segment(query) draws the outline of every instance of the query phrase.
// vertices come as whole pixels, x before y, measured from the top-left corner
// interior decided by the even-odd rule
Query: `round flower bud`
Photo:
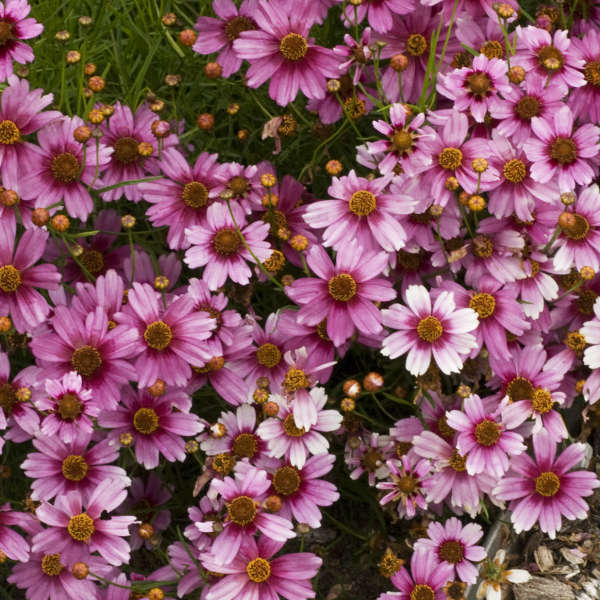
[[[467,207],[469,199],[469,196],[464,190],[459,193],[458,198],[459,202],[463,205]]]
[[[176,16],[175,14],[171,12],[172,13],[167,13],[163,15],[161,19],[162,23],[166,26],[171,26],[175,24],[176,20]]]
[[[165,393],[166,389],[166,385],[163,379],[157,378],[152,385],[148,387],[148,392],[154,397],[160,397]]]
[[[91,25],[93,21],[92,17],[91,17],[87,15],[83,15],[78,18],[78,23],[83,26],[87,26]]]
[[[279,204],[279,199],[277,195],[272,193],[270,194],[264,194],[261,199],[261,202],[264,207],[275,207]]]
[[[151,128],[153,135],[157,138],[163,138],[169,135],[171,130],[170,125],[167,121],[163,120],[157,120],[152,123]]]
[[[577,198],[574,192],[565,192],[560,195],[561,203],[562,201],[563,205],[568,206],[572,205],[576,202]]]
[[[429,207],[428,211],[431,216],[435,218],[441,217],[444,211],[444,207],[442,205],[434,204],[433,205]]]
[[[276,417],[279,411],[279,407],[278,404],[272,401],[268,401],[263,405],[263,409],[264,413],[267,417]]]
[[[257,388],[253,393],[253,397],[254,401],[258,404],[263,404],[267,401],[269,397],[269,393],[268,390],[261,388]]]
[[[263,504],[266,509],[267,510],[272,513],[275,513],[281,510],[283,504],[280,496],[276,495],[271,495],[265,499]]]
[[[257,387],[261,389],[268,389],[269,387],[269,379],[265,376],[261,376],[257,378],[256,383]]]
[[[575,390],[577,394],[581,394],[585,385],[586,381],[585,379],[581,379],[577,381],[575,385]]]
[[[88,114],[88,118],[90,122],[97,125],[103,122],[105,117],[102,111],[98,109],[92,109]]]
[[[498,15],[503,19],[507,19],[513,16],[515,12],[513,8],[510,4],[504,3],[493,5]]]
[[[91,63],[86,63],[84,67],[84,74],[88,76],[90,76],[94,74],[97,68],[95,64]]]
[[[472,162],[472,166],[475,172],[480,174],[486,171],[488,167],[488,161],[484,158],[474,158]]]
[[[285,286],[289,286],[293,284],[294,280],[294,279],[293,275],[289,274],[284,274],[281,278],[281,283]]]
[[[17,389],[15,393],[15,396],[19,402],[26,402],[30,400],[32,395],[32,392],[30,388],[25,386],[22,386]]]
[[[163,591],[160,588],[156,587],[154,588],[153,588],[149,591],[147,596],[149,600],[164,600],[165,596]]]
[[[179,40],[182,45],[189,47],[193,46],[197,38],[197,33],[192,29],[183,29],[179,34]]]
[[[40,207],[33,210],[32,215],[32,221],[36,226],[41,227],[47,224],[50,218],[50,213],[46,208]]]
[[[69,50],[66,55],[66,59],[67,63],[71,64],[75,64],[81,60],[81,53],[76,50]]]
[[[242,141],[246,141],[248,139],[249,135],[249,133],[247,129],[242,129],[237,132],[237,136],[238,140]]]
[[[399,53],[392,56],[390,60],[390,66],[393,70],[397,72],[401,72],[405,70],[408,66],[408,59],[406,55]]]
[[[384,379],[382,375],[376,372],[370,372],[364,377],[363,382],[363,386],[366,391],[373,392],[377,391],[383,387],[384,383]]]
[[[132,434],[127,432],[120,434],[119,439],[121,445],[125,446],[129,446],[133,443],[134,439]]]
[[[148,157],[152,155],[154,150],[153,149],[152,144],[148,142],[140,142],[138,145],[138,153],[143,157]]]
[[[341,408],[343,412],[351,412],[355,410],[355,403],[354,399],[347,397],[346,397],[341,400],[340,405]]]
[[[574,214],[570,212],[565,211],[559,216],[558,223],[560,227],[564,230],[569,230],[573,228],[577,224],[577,220]]]
[[[325,166],[326,171],[330,175],[337,175],[341,172],[343,168],[342,163],[338,160],[332,159],[327,162]]]
[[[294,250],[299,251],[305,251],[308,245],[308,240],[305,235],[300,234],[296,234],[290,239],[290,244]]]
[[[164,109],[165,105],[164,101],[159,99],[156,99],[151,102],[150,107],[150,108],[153,112],[158,113],[162,111]]]
[[[113,106],[109,104],[102,104],[100,108],[100,109],[102,113],[105,117],[111,116],[114,112],[114,106]]]
[[[470,387],[466,385],[462,384],[457,388],[457,394],[462,398],[466,398],[471,395],[472,391]]]
[[[170,87],[174,87],[180,83],[182,78],[180,74],[167,74],[164,79],[166,85]]]
[[[62,31],[58,31],[55,35],[55,39],[59,41],[66,41],[70,39],[70,34],[69,32],[65,30],[60,30]]]
[[[524,68],[519,65],[515,65],[510,68],[508,73],[508,77],[511,83],[518,85],[524,81],[526,73]]]
[[[197,125],[200,130],[206,131],[211,129],[214,125],[214,118],[212,114],[208,113],[203,113],[197,117]]]
[[[296,532],[300,535],[305,535],[309,533],[310,533],[311,529],[309,525],[305,523],[298,523],[296,527]]]
[[[9,316],[0,316],[0,333],[6,333],[11,330],[12,324]]]
[[[458,181],[455,176],[451,176],[446,179],[445,186],[445,188],[450,191],[455,191],[458,189],[459,185]]]
[[[595,273],[594,269],[590,266],[583,266],[580,270],[580,274],[581,278],[585,281],[589,281],[595,277]]]
[[[468,206],[471,211],[476,212],[480,212],[485,208],[486,204],[485,200],[482,196],[478,195],[471,195],[468,200]]]
[[[361,384],[357,381],[353,379],[349,379],[344,382],[343,386],[343,390],[345,394],[349,397],[354,399],[358,397],[362,391]]]
[[[105,85],[104,79],[102,77],[98,76],[94,76],[89,78],[88,85],[92,91],[97,92],[101,92]]]
[[[204,69],[206,77],[212,80],[217,79],[222,76],[222,68],[220,64],[216,62],[210,62],[206,64]]]
[[[157,277],[156,275],[154,282],[154,286],[158,291],[162,291],[167,289],[170,283],[169,279],[165,276],[163,275],[158,275]]]
[[[327,88],[328,92],[333,93],[339,92],[341,88],[341,82],[337,79],[331,79],[327,81]]]
[[[13,207],[19,203],[19,197],[17,193],[13,190],[9,189],[3,189],[0,195],[0,204],[1,204],[7,207]]]
[[[59,232],[63,232],[67,231],[70,225],[70,219],[65,215],[60,214],[55,216],[50,220],[51,225],[55,230]]]
[[[121,217],[121,226],[125,229],[131,229],[135,226],[136,222],[136,218],[132,215],[130,214],[126,214]]]
[[[227,113],[232,116],[238,113],[240,109],[240,105],[236,103],[231,103],[227,108]]]
[[[92,133],[90,128],[86,126],[78,126],[74,131],[73,135],[74,139],[78,142],[83,143],[87,142],[91,137]]]
[[[138,534],[141,538],[146,540],[151,538],[150,537],[154,534],[154,529],[152,525],[149,523],[143,523],[139,526],[138,530]]]
[[[73,565],[71,570],[72,574],[76,579],[81,580],[86,578],[89,572],[87,564],[83,562],[75,562]]]
[[[267,172],[261,175],[261,184],[266,188],[271,188],[276,185],[277,181],[277,179],[275,175]]]
[[[353,436],[348,439],[348,446],[352,449],[357,449],[359,448],[361,444],[361,440],[359,437]]]

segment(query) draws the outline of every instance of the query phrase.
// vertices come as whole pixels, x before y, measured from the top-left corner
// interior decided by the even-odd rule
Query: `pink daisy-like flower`
[[[91,418],[97,417],[101,409],[100,403],[93,400],[91,390],[83,388],[82,377],[74,371],[67,373],[60,379],[45,379],[45,395],[40,396],[35,403],[37,408],[42,411],[48,411],[48,415],[43,418],[41,425],[41,433],[46,436],[56,436],[65,443],[70,443],[75,440],[79,432],[92,435],[93,429]]]
[[[265,471],[248,465],[241,471],[236,470],[235,478],[226,477],[222,480],[213,479],[209,494],[219,494],[225,502],[227,509],[227,517],[223,525],[223,529],[214,540],[211,550],[215,561],[221,564],[229,564],[238,553],[243,542],[251,537],[257,530],[274,541],[283,542],[295,537],[290,520],[277,515],[266,512],[262,506],[262,502],[266,497],[271,484]],[[196,526],[200,531],[207,532],[213,531],[214,521],[196,522]]]
[[[8,78],[9,85],[3,90],[0,106],[0,165],[2,172],[2,183],[8,189],[18,189],[20,177],[35,165],[35,156],[39,151],[38,147],[32,143],[23,141],[23,136],[33,133],[53,120],[63,116],[59,111],[50,111],[42,112],[53,100],[53,94],[42,95],[43,89],[30,90],[28,79],[20,79],[13,75]]]
[[[576,37],[572,38],[572,49],[581,55],[584,61],[583,72],[586,85],[572,90],[569,99],[569,105],[572,109],[576,117],[595,123],[600,122],[600,33],[595,29],[591,29],[580,39]]]
[[[135,448],[136,459],[149,470],[159,465],[159,455],[161,454],[170,462],[185,461],[185,443],[182,436],[195,436],[205,427],[196,415],[189,413],[191,401],[188,395],[179,390],[168,392],[158,398],[140,390],[136,392],[128,386],[122,391],[121,404],[116,411],[104,411],[99,415],[98,422],[101,426],[114,430],[109,434],[111,439],[120,440],[121,436],[130,437]],[[174,412],[174,406],[180,410]]]
[[[483,535],[482,527],[475,523],[468,523],[464,527],[459,519],[452,517],[443,524],[436,522],[431,522],[427,529],[428,538],[422,538],[415,542],[415,549],[420,547],[435,554],[441,564],[453,567],[461,581],[472,584],[476,582],[479,570],[471,563],[482,561],[486,556],[486,550],[481,546],[476,545]]]
[[[595,171],[588,159],[594,158],[599,153],[598,142],[600,135],[600,128],[590,123],[585,124],[575,128],[573,114],[568,106],[562,106],[553,116],[553,121],[547,121],[538,117],[532,118],[532,129],[538,139],[530,138],[523,146],[529,160],[534,163],[531,168],[531,175],[534,180],[545,183],[556,177],[561,192],[573,191],[576,184],[584,185],[590,183],[595,175]]]
[[[75,129],[83,125],[83,121],[78,117],[69,118],[65,117],[47,125],[38,132],[38,140],[41,151],[35,156],[34,164],[27,173],[21,185],[21,193],[25,199],[39,198],[37,205],[46,207],[63,201],[67,212],[71,216],[85,221],[93,209],[93,202],[87,187],[92,185],[96,179],[96,175],[109,161],[112,150],[101,143],[91,140],[85,145],[76,141],[74,137]]]
[[[188,382],[192,373],[190,365],[202,365],[211,358],[203,341],[209,337],[216,324],[215,320],[202,313],[194,312],[194,300],[188,296],[180,296],[173,300],[166,309],[162,308],[160,294],[146,284],[134,283],[128,295],[128,301],[121,311],[114,316],[116,321],[137,331],[138,339],[133,354],[139,354],[135,364],[139,387],[151,386],[159,377],[168,384],[183,386]]]
[[[319,455],[327,453],[329,446],[329,441],[320,433],[335,431],[341,426],[342,416],[337,410],[322,410],[327,401],[327,396],[323,388],[317,387],[310,390],[310,395],[314,401],[317,412],[317,423],[307,430],[297,426],[291,409],[283,398],[277,395],[272,395],[269,400],[278,404],[279,408],[277,418],[269,418],[264,420],[257,429],[257,434],[268,443],[270,455],[277,458],[284,457],[294,467],[299,469],[303,468],[309,455]]]
[[[31,499],[49,501],[57,495],[63,495],[68,492],[76,490],[80,491],[84,502],[88,500],[95,489],[105,478],[112,478],[116,490],[128,487],[131,482],[122,468],[109,464],[116,461],[119,455],[118,447],[111,445],[106,439],[89,448],[91,433],[80,433],[68,444],[49,435],[39,437],[33,440],[33,445],[39,452],[29,453],[21,466],[27,476],[33,479]]]
[[[423,286],[412,285],[407,288],[405,295],[406,306],[397,303],[383,310],[383,325],[399,330],[383,339],[382,354],[391,358],[396,358],[408,352],[406,363],[407,370],[414,375],[423,375],[429,367],[432,356],[439,367],[446,374],[457,372],[461,369],[465,357],[476,345],[475,337],[470,332],[478,327],[477,313],[470,308],[456,309],[453,294],[449,292],[442,292],[436,299],[433,306],[427,289]]]
[[[367,0],[357,5],[350,5],[346,6],[345,18],[346,24],[357,24],[363,21],[366,15],[370,26],[378,33],[385,33],[390,30],[392,21],[394,14],[401,15],[406,15],[412,13],[415,7],[414,0]],[[338,4],[342,0],[337,0]]]
[[[17,331],[23,333],[34,328],[44,320],[50,309],[46,300],[35,288],[56,290],[62,278],[54,265],[46,263],[33,266],[42,256],[49,233],[41,229],[30,229],[25,231],[21,237],[16,248],[16,226],[8,222],[0,226],[0,314],[10,315]]]
[[[194,27],[199,34],[192,48],[195,52],[205,55],[219,52],[217,62],[221,65],[223,77],[227,78],[238,71],[242,64],[242,60],[234,50],[233,43],[243,31],[252,31],[256,29],[256,24],[254,20],[254,14],[256,10],[256,0],[244,0],[238,9],[232,0],[213,0],[212,7],[218,18],[199,16]]]
[[[430,600],[443,600],[447,597],[442,587],[453,578],[453,566],[446,564],[440,564],[437,560],[435,554],[428,549],[420,547],[415,549],[411,557],[410,573],[404,566],[391,577],[392,582],[399,592],[385,593],[379,596],[378,600],[419,600],[426,598]]]
[[[107,520],[99,518],[104,511],[110,512],[122,503],[128,493],[117,485],[115,490],[112,479],[105,479],[96,487],[85,504],[79,491],[72,491],[57,497],[54,505],[44,502],[36,509],[36,514],[40,521],[50,527],[33,536],[32,551],[55,552],[64,555],[66,562],[82,560],[97,550],[109,564],[117,566],[129,562],[130,556],[130,545],[122,538],[129,535],[129,527],[135,520],[135,516],[114,516]]]
[[[436,89],[442,94],[453,101],[455,110],[470,111],[477,123],[483,123],[486,112],[495,117],[495,109],[500,101],[498,94],[502,94],[511,88],[506,74],[507,66],[505,61],[495,58],[490,59],[482,53],[473,59],[472,67],[464,67],[460,69],[456,69],[445,75],[441,75]]]
[[[593,307],[594,318],[588,321],[579,329],[579,333],[584,336],[586,343],[590,345],[585,349],[583,357],[584,364],[592,369],[596,369],[600,368],[600,301],[596,300]]]
[[[270,78],[269,96],[283,107],[295,99],[300,89],[307,98],[319,99],[325,96],[327,78],[339,77],[338,60],[330,49],[315,45],[308,37],[310,27],[312,23],[308,22],[303,11],[283,0],[275,0],[268,2],[261,0],[253,15],[258,27],[258,31],[243,31],[233,43],[234,49],[238,56],[249,61],[251,65],[247,72],[247,85],[252,88],[257,88]]]
[[[375,486],[377,479],[381,480],[387,478],[390,473],[386,462],[393,456],[394,446],[389,436],[373,432],[367,436],[360,438],[360,445],[355,447],[346,442],[344,460],[350,471],[349,477],[354,480],[359,479],[362,475],[366,473],[368,482],[370,486]]]
[[[374,306],[373,301],[384,301],[393,299],[396,294],[388,280],[381,278],[377,278],[387,263],[386,252],[374,253],[363,252],[358,245],[348,244],[343,252],[337,253],[335,266],[321,245],[314,245],[309,251],[306,259],[309,267],[319,278],[297,278],[291,286],[286,287],[286,293],[295,302],[301,305],[297,318],[300,323],[317,325],[327,318],[326,333],[336,346],[340,346],[350,338],[356,329],[365,334],[372,335],[378,334],[382,329],[380,311]]]
[[[11,510],[9,504],[0,505],[0,551],[11,560],[23,562],[27,562],[29,558],[29,545],[22,536],[9,526],[17,526],[22,528],[29,533],[36,528],[36,521],[32,515]]]
[[[202,277],[212,291],[222,286],[228,279],[245,286],[249,283],[252,272],[247,263],[256,261],[246,247],[236,229],[236,224],[255,257],[262,262],[271,256],[272,250],[266,239],[269,232],[269,225],[261,221],[256,221],[248,225],[241,208],[231,204],[233,216],[229,213],[228,206],[221,204],[213,204],[208,207],[204,224],[186,228],[185,233],[192,247],[186,251],[184,262],[192,269],[204,267]]]
[[[515,424],[508,420],[506,410],[508,404],[502,404],[493,412],[488,411],[479,396],[473,394],[465,399],[463,411],[453,410],[447,413],[447,424],[458,432],[457,447],[461,454],[466,457],[466,469],[469,474],[475,475],[485,471],[499,479],[509,468],[509,458],[520,454],[526,450],[522,436],[515,432],[509,430],[521,423]]]
[[[0,81],[4,81],[13,74],[13,60],[21,64],[32,62],[34,58],[34,53],[30,46],[20,40],[35,38],[42,33],[44,26],[33,18],[26,18],[32,8],[26,0],[7,0],[0,4]]]
[[[340,72],[347,73],[352,65],[354,65],[354,74],[352,80],[353,85],[356,86],[360,80],[365,66],[372,57],[372,51],[369,45],[371,37],[371,29],[368,27],[362,31],[360,42],[357,42],[353,37],[348,34],[344,35],[344,45],[338,45],[333,48],[333,52],[338,56],[345,60],[339,66]]]
[[[556,443],[548,436],[541,434],[533,438],[534,460],[526,454],[511,458],[511,474],[502,478],[493,492],[499,499],[510,500],[511,521],[516,532],[527,531],[538,521],[541,530],[553,538],[561,527],[563,516],[570,520],[586,518],[589,508],[583,497],[590,496],[595,488],[600,487],[600,482],[593,472],[582,470],[572,470],[585,456],[585,447],[578,443],[571,444],[556,458]]]
[[[160,168],[166,177],[156,181],[140,184],[139,188],[145,200],[153,205],[145,212],[154,226],[168,226],[167,241],[170,248],[175,250],[188,248],[190,244],[185,237],[185,228],[203,224],[206,218],[206,209],[225,188],[220,166],[216,164],[218,154],[200,153],[192,168],[180,152],[174,148],[168,148],[161,155]]]
[[[403,248],[407,235],[395,215],[412,213],[417,200],[408,195],[384,193],[391,179],[391,174],[383,177],[370,180],[360,177],[352,170],[348,175],[340,178],[334,177],[328,192],[334,199],[315,202],[308,205],[303,219],[312,227],[317,229],[326,228],[322,235],[324,247],[331,247],[340,252],[348,245],[357,244],[366,251],[382,249],[389,252]]]
[[[256,542],[253,538],[246,538],[237,556],[232,557],[231,562],[226,565],[221,564],[212,553],[202,553],[200,557],[203,568],[226,575],[210,586],[204,600],[232,600],[236,598],[252,598],[258,600],[279,600],[281,595],[288,600],[306,600],[316,596],[310,580],[315,576],[322,563],[322,559],[311,553],[294,553],[272,558],[284,545],[280,542],[274,541],[262,535]]]

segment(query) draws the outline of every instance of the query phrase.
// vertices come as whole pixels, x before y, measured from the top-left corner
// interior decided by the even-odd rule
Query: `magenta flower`
[[[379,33],[385,33],[390,30],[392,21],[394,14],[401,15],[406,15],[412,13],[414,9],[414,0],[368,0],[360,3],[356,8],[356,14],[354,5],[346,6],[345,19],[347,23],[355,24],[355,13],[356,15],[356,23],[362,22],[366,15],[370,27]]]
[[[258,31],[242,31],[233,43],[234,51],[243,59],[247,59],[251,64],[247,74],[247,85],[252,88],[257,88],[270,78],[269,96],[283,107],[295,99],[300,89],[308,99],[319,99],[325,96],[327,78],[339,77],[338,60],[330,49],[315,45],[308,36],[311,23],[307,21],[303,12],[283,0],[276,0],[269,2],[261,0],[253,16],[258,27]]]
[[[369,45],[371,38],[371,29],[367,26],[362,32],[360,42],[357,42],[353,37],[348,34],[344,34],[344,45],[337,45],[333,48],[333,52],[344,60],[339,66],[340,73],[348,73],[351,66],[354,66],[354,74],[352,79],[352,83],[355,87],[361,79],[365,65],[371,60],[373,53]]]
[[[3,223],[0,229],[0,314],[10,315],[16,329],[21,333],[31,330],[42,322],[48,314],[50,308],[46,300],[35,288],[54,290],[58,288],[61,277],[55,266],[47,263],[33,266],[42,256],[49,233],[41,229],[29,229],[24,232],[15,250],[16,234],[14,223]]]
[[[195,436],[203,430],[204,426],[195,414],[188,413],[192,402],[184,392],[177,390],[156,397],[142,391],[135,392],[130,387],[126,387],[121,394],[121,404],[116,411],[104,411],[99,415],[98,422],[101,426],[113,429],[109,436],[114,440],[120,440],[123,435],[132,438],[137,461],[148,469],[152,469],[159,465],[159,454],[163,455],[169,462],[185,461],[185,443],[182,436]],[[174,406],[180,410],[174,411]]]
[[[466,457],[466,469],[469,474],[474,475],[485,472],[500,479],[509,467],[509,458],[521,454],[525,449],[522,436],[515,432],[509,430],[520,424],[520,421],[515,424],[508,420],[507,403],[500,404],[494,412],[488,411],[479,396],[473,394],[464,400],[464,411],[454,410],[447,412],[447,424],[458,432],[457,447],[460,453]]]
[[[252,538],[246,538],[237,556],[233,557],[229,564],[223,565],[210,553],[201,554],[200,559],[205,569],[226,575],[210,586],[204,600],[232,600],[236,598],[252,598],[256,600],[279,600],[281,595],[288,600],[305,600],[316,597],[310,581],[316,574],[322,563],[322,559],[311,553],[294,553],[272,558],[275,553],[279,551],[283,544],[262,536],[256,541]]]
[[[600,128],[590,123],[585,124],[575,129],[573,115],[568,106],[564,106],[553,114],[553,121],[549,122],[538,117],[532,118],[532,128],[538,139],[530,138],[523,146],[529,160],[534,163],[531,168],[531,175],[534,180],[545,183],[556,177],[561,192],[575,190],[575,184],[585,185],[591,182],[595,173],[588,159],[594,158],[599,152],[598,143],[600,136]]]
[[[129,535],[129,527],[136,519],[132,516],[113,516],[108,521],[100,518],[104,511],[110,512],[122,503],[128,493],[117,485],[115,489],[112,479],[104,479],[91,494],[83,510],[84,503],[80,491],[73,491],[57,497],[54,505],[44,502],[36,509],[36,514],[40,521],[50,527],[33,536],[32,552],[55,552],[64,555],[66,561],[83,560],[91,553],[98,551],[107,562],[116,566],[129,562],[130,556],[129,544],[122,538]]]
[[[390,282],[382,278],[377,278],[386,265],[387,257],[385,253],[364,253],[358,245],[347,245],[344,252],[337,255],[335,266],[323,248],[319,244],[311,247],[307,255],[308,266],[319,277],[298,279],[290,286],[286,287],[286,292],[293,301],[301,305],[297,318],[299,322],[309,325],[317,325],[327,318],[326,333],[336,346],[340,346],[352,336],[356,329],[367,335],[377,335],[382,329],[380,311],[374,306],[373,301],[384,301],[394,299],[395,293]]]
[[[256,24],[253,17],[256,10],[256,0],[244,0],[238,9],[231,0],[213,0],[213,9],[218,18],[206,17],[202,16],[198,18],[194,27],[199,34],[193,46],[193,51],[204,55],[219,52],[217,62],[221,65],[223,77],[227,78],[238,71],[242,64],[242,60],[234,50],[233,43],[243,31],[252,31],[256,29]]]
[[[76,128],[83,125],[83,121],[78,117],[69,118],[65,117],[47,125],[37,133],[40,150],[36,155],[32,167],[27,173],[21,185],[21,192],[24,198],[29,199],[39,198],[37,206],[48,206],[63,202],[69,215],[85,221],[93,209],[93,201],[86,186],[91,186],[96,179],[97,169],[101,172],[110,159],[111,149],[91,139],[85,146],[74,139],[74,132]]]
[[[30,533],[34,530],[37,524],[33,516],[27,513],[12,511],[9,504],[0,505],[0,550],[11,560],[23,562],[27,562],[29,558],[29,545],[22,536],[9,526],[18,526]]]
[[[586,85],[572,90],[569,97],[569,105],[572,109],[575,116],[585,121],[596,123],[600,122],[600,33],[595,29],[589,29],[581,39],[576,37],[572,38],[572,49],[581,55],[584,61],[583,72]]]
[[[499,499],[510,500],[511,521],[516,532],[529,531],[537,521],[541,530],[553,538],[561,527],[563,516],[569,520],[586,518],[589,508],[583,497],[590,496],[595,488],[600,487],[600,482],[594,473],[583,470],[571,470],[584,458],[585,450],[583,444],[573,443],[556,458],[556,444],[550,437],[541,434],[533,438],[534,460],[526,454],[512,458],[510,476],[503,477],[496,486],[494,493]]]
[[[266,239],[269,232],[269,225],[261,220],[247,225],[242,209],[235,205],[231,205],[233,218],[226,205],[214,203],[207,208],[205,223],[185,229],[188,242],[193,246],[186,251],[184,262],[192,269],[204,267],[202,277],[212,291],[217,290],[229,279],[242,285],[248,285],[252,274],[248,262],[255,262],[255,258],[248,251],[236,229],[236,224],[255,257],[262,262],[271,256],[272,250]]]
[[[451,292],[442,292],[436,299],[433,306],[427,289],[423,286],[411,285],[405,292],[406,306],[397,303],[383,310],[383,325],[399,330],[383,339],[382,354],[391,358],[396,358],[408,352],[406,363],[407,370],[414,375],[423,375],[429,367],[432,356],[439,367],[446,374],[460,371],[465,357],[476,345],[475,338],[470,332],[478,327],[477,313],[469,308],[457,309]]]
[[[415,549],[420,547],[435,554],[442,565],[448,565],[456,569],[457,574],[461,581],[473,584],[477,581],[478,570],[471,562],[479,562],[487,556],[484,547],[475,545],[483,535],[482,527],[475,523],[469,523],[463,527],[461,521],[454,517],[450,517],[443,526],[440,522],[431,522],[427,529],[428,538],[420,538],[415,544]]]
[[[33,479],[31,499],[49,501],[57,495],[62,495],[75,490],[80,492],[84,502],[88,501],[96,487],[105,479],[111,478],[116,489],[123,489],[129,486],[131,482],[122,468],[109,464],[116,461],[119,455],[118,448],[104,439],[89,449],[91,433],[80,433],[70,443],[66,443],[49,435],[41,436],[33,440],[33,445],[39,451],[29,453],[21,466],[27,476]]]
[[[39,36],[45,28],[33,18],[26,18],[32,8],[26,0],[7,0],[0,4],[0,82],[4,81],[13,74],[13,61],[22,64],[34,61],[34,53],[30,46],[22,42],[23,39],[29,39]]]
[[[0,166],[2,170],[2,183],[6,189],[18,189],[21,176],[35,166],[35,157],[39,150],[37,146],[29,142],[23,141],[23,136],[33,133],[53,120],[63,116],[59,111],[50,111],[42,112],[53,100],[53,94],[42,95],[43,89],[36,89],[30,92],[29,83],[26,79],[18,79],[15,75],[11,75],[8,79],[9,84],[2,93],[0,112]]]
[[[390,473],[386,462],[394,456],[394,444],[387,435],[381,435],[375,432],[372,432],[367,435],[359,437],[360,444],[351,446],[348,442],[346,444],[344,458],[345,463],[350,470],[350,479],[355,480],[359,478],[366,473],[368,482],[370,486],[375,486],[377,479],[381,480],[389,477]]]

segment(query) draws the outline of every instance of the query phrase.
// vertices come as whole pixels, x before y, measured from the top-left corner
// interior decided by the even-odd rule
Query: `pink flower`
[[[0,505],[0,550],[11,560],[23,562],[27,562],[29,558],[29,545],[21,535],[8,526],[17,526],[22,528],[30,534],[35,528],[37,524],[33,516],[27,513],[12,511],[9,504]]]
[[[295,280],[291,286],[286,287],[286,292],[293,301],[301,305],[297,318],[299,322],[314,326],[327,319],[326,333],[336,346],[340,346],[350,338],[356,329],[366,334],[375,335],[381,331],[381,312],[373,305],[373,301],[391,300],[396,296],[389,281],[377,277],[385,266],[387,259],[386,253],[364,253],[358,245],[347,245],[344,252],[337,255],[335,266],[321,245],[313,245],[307,255],[308,266],[319,278],[302,278]]]
[[[372,432],[367,435],[359,438],[360,442],[358,446],[351,446],[347,441],[346,445],[344,459],[346,464],[350,470],[350,479],[354,480],[359,479],[362,475],[366,473],[368,482],[370,486],[375,486],[377,479],[382,480],[388,478],[390,473],[387,463],[390,458],[394,455],[394,444],[387,435],[381,435],[375,432]]]
[[[581,119],[596,123],[600,122],[600,33],[595,29],[591,29],[580,39],[575,37],[571,40],[573,50],[578,53],[585,62],[583,68],[583,73],[586,85],[571,90],[569,98],[569,105],[572,109],[575,116]]]
[[[247,73],[247,85],[252,88],[257,88],[270,78],[269,96],[284,107],[295,99],[300,89],[307,98],[318,99],[325,97],[326,79],[339,77],[338,61],[331,50],[314,44],[308,36],[311,23],[307,21],[303,11],[283,0],[274,0],[270,2],[261,0],[254,14],[254,18],[258,27],[258,31],[243,31],[232,44],[238,56],[249,61],[251,65]]]
[[[579,329],[579,333],[584,336],[586,343],[590,345],[585,350],[583,360],[586,365],[592,369],[596,369],[600,368],[600,301],[596,300],[593,306],[594,318],[588,321]]]
[[[562,515],[570,520],[586,518],[589,508],[583,497],[590,496],[595,488],[600,487],[600,482],[594,473],[583,470],[572,470],[583,458],[585,454],[584,445],[576,443],[571,444],[556,458],[556,443],[548,436],[541,434],[533,439],[535,461],[526,454],[512,458],[510,476],[503,477],[496,486],[494,493],[499,499],[510,500],[511,520],[517,533],[530,530],[537,521],[541,530],[553,538],[562,525]]]
[[[449,292],[442,292],[436,299],[432,309],[430,295],[425,287],[413,285],[407,289],[405,294],[406,306],[397,303],[383,310],[383,321],[386,326],[399,330],[385,338],[383,342],[382,354],[391,358],[396,358],[408,352],[406,363],[407,370],[414,375],[422,375],[428,370],[432,356],[442,372],[447,374],[460,371],[464,358],[476,344],[474,336],[470,332],[478,327],[477,313],[470,308],[456,309],[453,294]]]
[[[394,14],[405,15],[412,13],[414,9],[414,0],[366,0],[355,7],[352,5],[346,6],[345,18],[346,23],[357,24],[362,22],[366,15],[370,26],[379,33],[385,33],[389,31]]]
[[[599,153],[598,144],[600,137],[600,128],[592,124],[588,123],[575,128],[573,115],[568,106],[564,106],[553,114],[553,121],[549,122],[538,117],[532,118],[532,128],[538,139],[530,138],[523,146],[529,160],[534,163],[531,168],[531,175],[534,180],[544,183],[550,181],[553,177],[557,177],[560,191],[573,191],[576,184],[584,185],[590,183],[595,175],[595,171],[590,164],[589,159],[593,158]]]
[[[420,538],[415,544],[415,549],[421,547],[427,551],[434,552],[442,565],[448,565],[456,569],[457,574],[461,581],[473,584],[477,581],[478,570],[471,562],[478,562],[486,558],[486,550],[481,546],[474,545],[484,536],[481,526],[475,523],[468,523],[464,528],[459,519],[452,517],[443,524],[436,522],[431,522],[427,529],[428,538]]]
[[[356,86],[360,80],[363,72],[364,67],[372,57],[372,52],[369,46],[371,37],[371,29],[367,26],[363,31],[361,35],[360,44],[348,34],[344,35],[344,45],[337,45],[333,48],[333,52],[345,61],[339,65],[339,70],[343,73],[347,73],[354,64],[354,74],[352,80],[353,85]]]
[[[232,600],[236,598],[252,598],[256,600],[279,600],[281,595],[288,600],[306,600],[316,596],[310,581],[316,574],[322,563],[320,558],[311,553],[295,553],[272,558],[275,553],[279,551],[283,544],[262,536],[256,541],[252,538],[246,538],[237,556],[234,556],[229,564],[223,565],[210,553],[200,554],[203,568],[226,575],[211,586],[204,600]]]

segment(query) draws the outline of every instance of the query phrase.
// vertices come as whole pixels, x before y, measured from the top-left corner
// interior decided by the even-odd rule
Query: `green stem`
[[[117,183],[95,190],[95,192],[99,194],[115,189],[130,185],[134,185],[136,184],[155,181],[163,178],[162,174],[157,176],[152,176],[139,179],[132,180],[128,180]]]

